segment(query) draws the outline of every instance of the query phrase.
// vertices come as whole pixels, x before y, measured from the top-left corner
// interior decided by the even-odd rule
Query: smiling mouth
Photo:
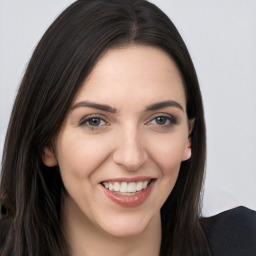
[[[128,182],[122,181],[124,182],[110,181],[102,182],[101,184],[102,186],[110,191],[114,192],[118,194],[126,196],[130,196],[134,195],[147,188],[153,180],[154,179],[152,179],[148,180],[135,182]]]

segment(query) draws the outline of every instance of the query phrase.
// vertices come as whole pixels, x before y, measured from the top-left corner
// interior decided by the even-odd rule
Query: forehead
[[[127,101],[140,104],[144,103],[149,105],[152,101],[167,100],[178,100],[181,105],[185,108],[185,95],[182,80],[178,69],[175,63],[167,53],[160,49],[154,47],[133,45],[121,48],[116,48],[108,50],[100,59],[93,69],[90,75],[85,81],[77,95],[75,102],[83,100],[102,101],[107,104],[113,104],[117,107],[121,107],[122,103],[127,102]]]

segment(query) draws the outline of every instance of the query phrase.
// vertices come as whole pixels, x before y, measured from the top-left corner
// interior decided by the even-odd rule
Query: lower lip
[[[123,207],[135,207],[141,205],[149,196],[151,192],[155,182],[154,179],[147,187],[134,195],[128,196],[121,195],[107,189],[101,185],[106,196],[114,202],[118,204]]]

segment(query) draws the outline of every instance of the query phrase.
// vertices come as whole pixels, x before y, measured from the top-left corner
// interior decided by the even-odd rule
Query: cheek
[[[186,136],[182,135],[184,134],[178,135],[171,134],[169,135],[164,136],[161,138],[155,138],[155,140],[151,140],[151,151],[150,153],[155,162],[160,166],[163,173],[164,174],[168,174],[172,175],[173,172],[178,172],[179,170],[180,165],[182,161],[187,144],[187,141]]]
[[[108,143],[102,139],[98,139],[97,136],[92,138],[88,136],[77,136],[73,135],[68,137],[68,134],[63,134],[61,139],[59,139],[60,142],[57,147],[57,156],[58,162],[62,176],[73,176],[78,179],[86,177],[92,174],[103,161],[108,157],[109,151]]]
[[[150,144],[151,152],[151,157],[160,169],[161,175],[159,179],[159,186],[158,190],[161,195],[163,200],[160,202],[161,206],[162,206],[167,198],[170,194],[177,180],[179,173],[180,167],[184,154],[187,145],[186,132],[183,133],[167,134],[163,136],[158,136],[151,140],[150,139],[151,145]]]
[[[169,135],[165,139],[159,140],[157,144],[155,142],[154,152],[150,153],[155,162],[158,166],[160,168],[161,174],[158,191],[162,195],[162,199],[160,203],[162,208],[162,206],[172,191],[175,184],[177,180],[179,173],[180,167],[186,146],[186,139],[183,138],[186,136],[173,136]]]

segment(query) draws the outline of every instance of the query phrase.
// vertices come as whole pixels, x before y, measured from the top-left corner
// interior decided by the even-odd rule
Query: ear
[[[189,139],[191,136],[191,134],[193,130],[195,122],[195,118],[192,119],[191,118],[188,122],[189,130]]]
[[[191,150],[191,139],[189,136],[188,140],[184,153],[182,161],[185,161],[191,158],[192,153]]]
[[[54,149],[51,143],[50,143],[44,148],[42,156],[42,160],[45,165],[49,167],[53,167],[57,165],[57,159],[55,155]]]
[[[194,125],[195,119],[190,119],[189,122],[188,127],[189,125],[189,134],[187,144],[184,152],[183,159],[181,160],[185,161],[191,158],[192,153],[191,148],[191,135]]]

